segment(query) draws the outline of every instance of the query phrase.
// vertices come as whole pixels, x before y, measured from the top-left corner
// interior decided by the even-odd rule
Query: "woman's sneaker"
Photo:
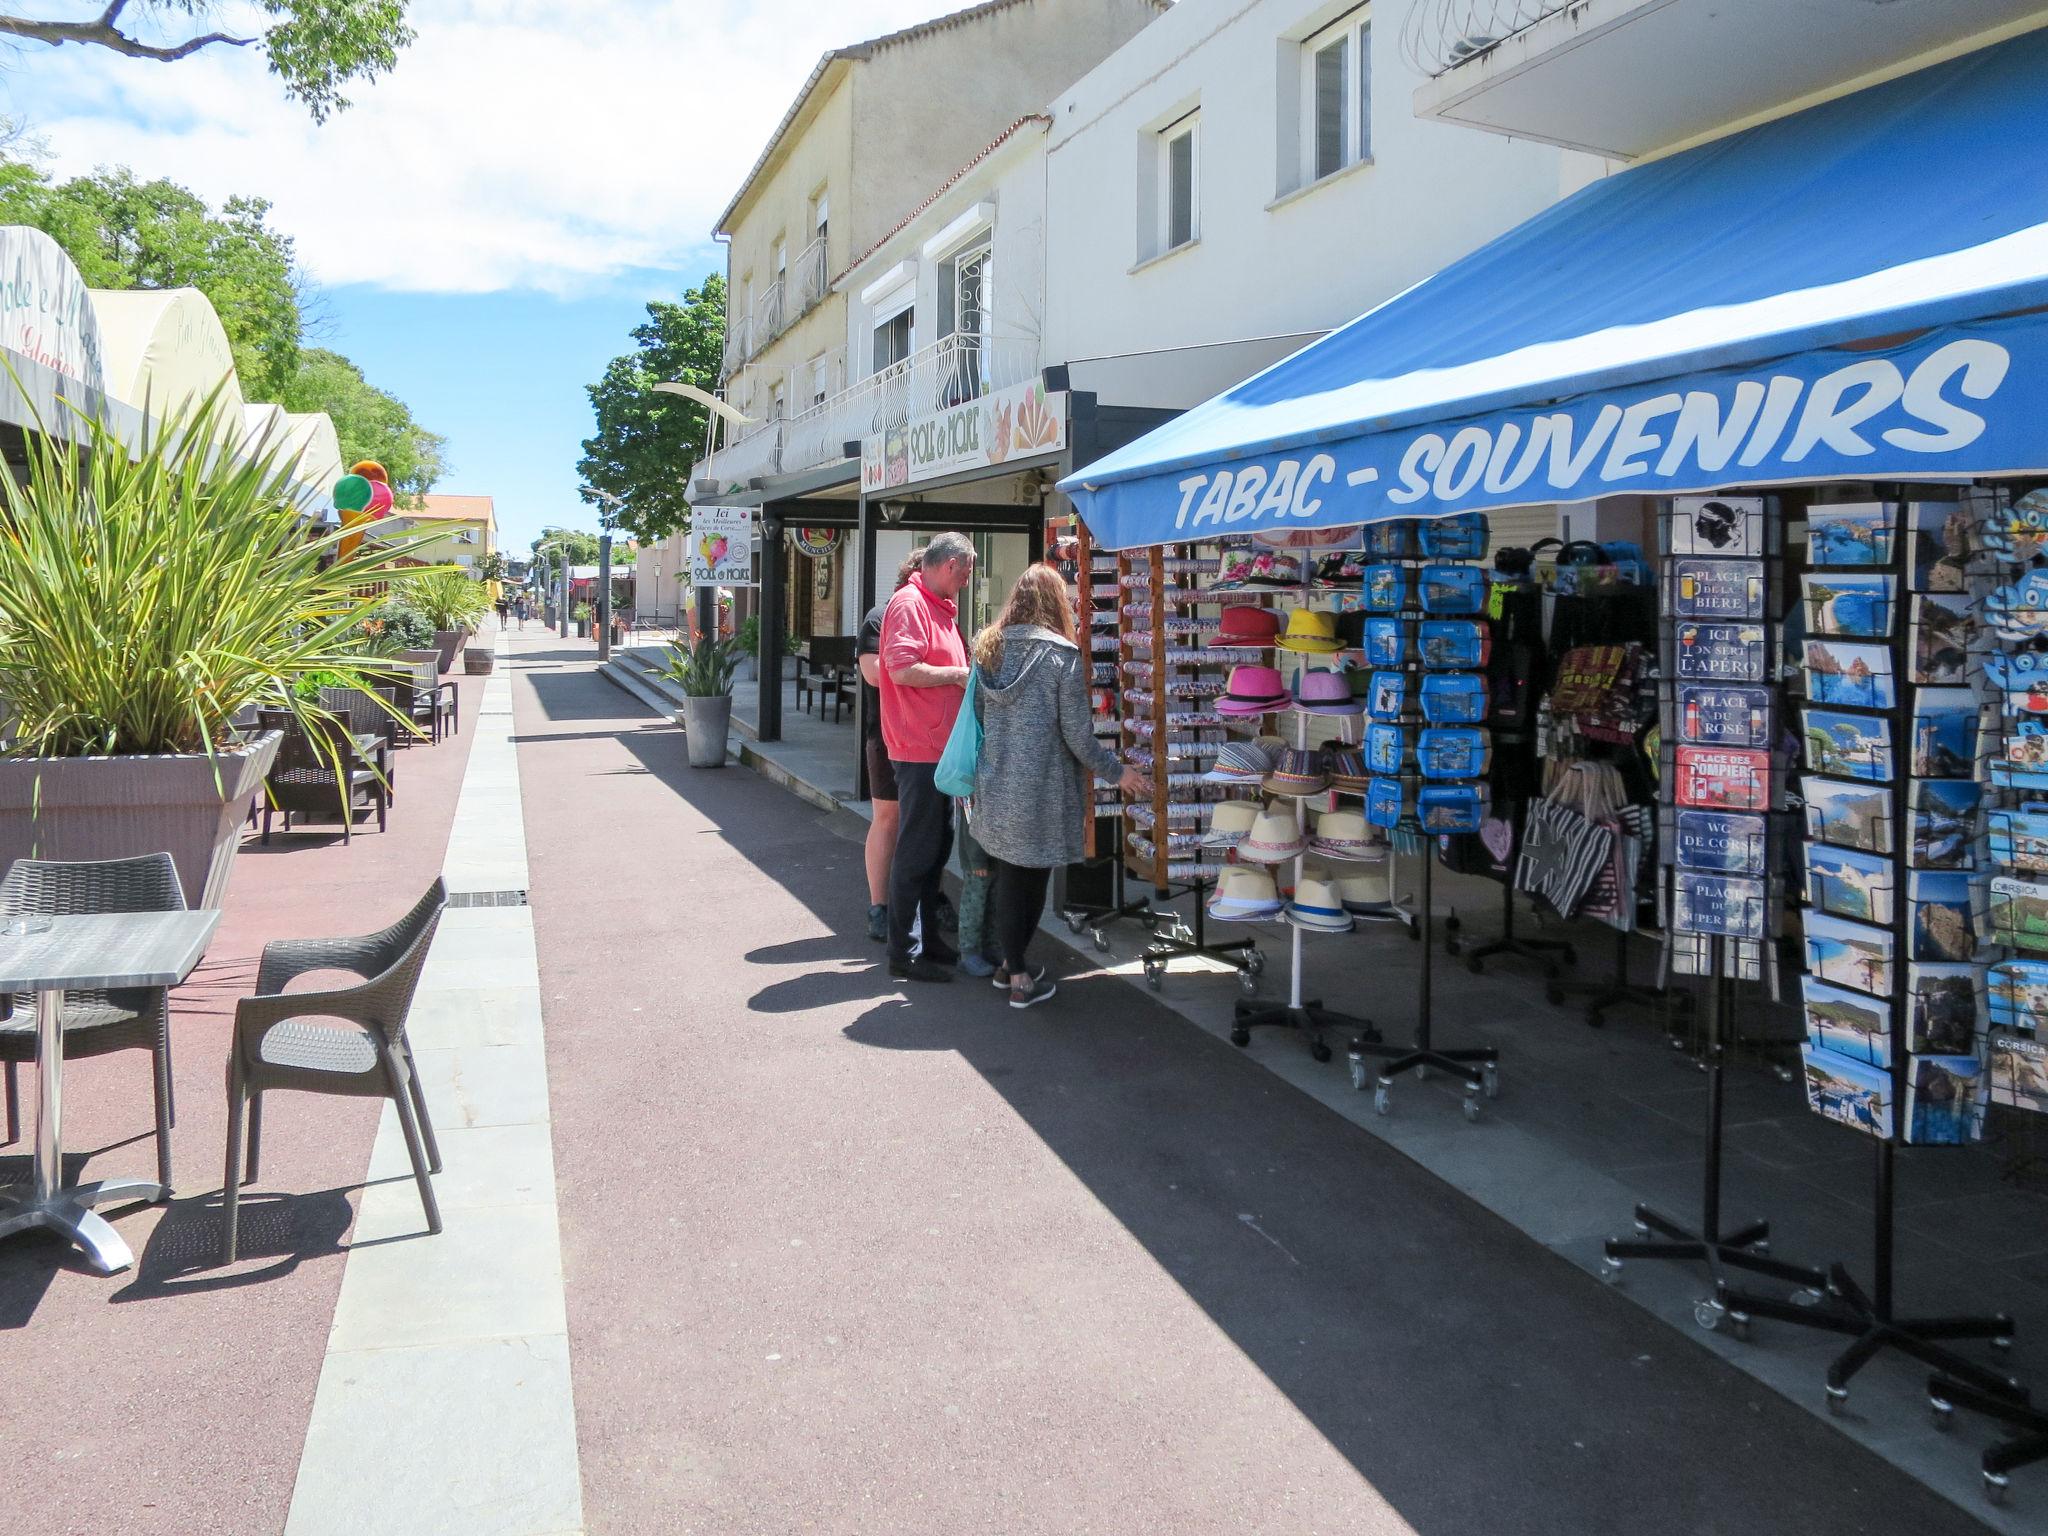
[[[867,922],[869,936],[872,941],[886,943],[889,937],[888,921],[889,910],[886,904],[871,904],[868,909]]]
[[[977,978],[991,976],[996,968],[993,963],[980,954],[971,952],[963,952],[958,963],[959,969],[966,974]]]
[[[1011,974],[1007,967],[999,963],[994,968],[991,985],[1001,990],[1009,990],[1012,981]],[[1041,981],[1045,974],[1045,965],[1040,965],[1031,974],[1030,980],[1034,983]]]
[[[1014,1009],[1025,1009],[1053,997],[1057,990],[1056,984],[1044,980],[1042,967],[1036,976],[1020,976],[1011,983],[1009,1005]]]

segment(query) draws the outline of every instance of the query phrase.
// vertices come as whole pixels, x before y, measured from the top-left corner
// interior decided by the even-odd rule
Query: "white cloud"
[[[350,91],[356,105],[319,128],[282,95],[254,52],[214,49],[173,66],[125,60],[91,50],[21,48],[7,73],[9,109],[46,138],[60,172],[117,164],[186,184],[215,202],[237,192],[271,199],[274,225],[297,238],[300,257],[317,282],[431,292],[576,291],[627,269],[675,265],[707,244],[715,220],[822,51],[913,23],[951,7],[941,0],[661,0],[413,0],[418,39],[390,77]]]

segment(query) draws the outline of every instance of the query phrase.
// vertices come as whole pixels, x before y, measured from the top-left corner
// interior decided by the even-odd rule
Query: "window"
[[[1308,39],[1302,46],[1303,182],[1312,182],[1370,158],[1371,152],[1371,28],[1363,9],[1353,12]]]
[[[785,418],[787,414],[786,406],[785,385],[779,381],[772,387],[770,399],[770,419],[779,421]]]
[[[822,405],[830,393],[831,377],[830,359],[828,354],[820,354],[812,359],[808,371],[809,385],[808,406]]]
[[[772,258],[775,283],[780,284],[785,281],[787,269],[787,241],[779,236],[772,245]]]
[[[903,307],[885,318],[878,315],[873,328],[871,372],[878,372],[908,357],[912,349],[913,337],[913,311],[906,295]]]
[[[1199,193],[1198,116],[1191,113],[1160,132],[1161,248],[1165,252],[1193,242],[1199,237]]]
[[[947,406],[978,398],[984,391],[987,359],[983,356],[990,329],[988,319],[992,270],[992,232],[984,232],[973,238],[955,254],[941,261],[939,268],[939,331],[942,337],[956,338],[947,361],[947,375],[943,387]]]
[[[829,212],[827,193],[821,189],[814,198],[812,222],[815,240],[823,242],[828,234]]]

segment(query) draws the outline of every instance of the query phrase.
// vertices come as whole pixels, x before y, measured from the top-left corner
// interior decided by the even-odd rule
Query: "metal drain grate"
[[[455,892],[448,896],[446,906],[450,908],[475,907],[523,907],[529,905],[528,892],[523,888],[509,890]]]

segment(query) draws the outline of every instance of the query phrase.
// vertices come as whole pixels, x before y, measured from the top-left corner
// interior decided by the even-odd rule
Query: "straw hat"
[[[1234,604],[1223,609],[1218,629],[1206,639],[1206,644],[1215,647],[1264,648],[1273,645],[1280,630],[1280,614],[1274,610],[1252,605]]]
[[[1219,744],[1216,758],[1203,776],[1205,782],[1232,784],[1258,784],[1275,766],[1275,754],[1257,742],[1226,741]]]
[[[1325,760],[1330,772],[1332,788],[1342,792],[1363,795],[1366,791],[1368,779],[1363,753],[1356,747],[1325,747]]]
[[[1334,653],[1342,648],[1337,635],[1334,614],[1303,608],[1298,608],[1290,612],[1286,632],[1275,642],[1280,648],[1291,652],[1321,654]]]
[[[1258,817],[1250,833],[1238,846],[1237,855],[1240,860],[1269,864],[1290,860],[1306,850],[1306,838],[1298,826],[1292,810],[1265,812]]]
[[[1385,845],[1373,832],[1362,814],[1351,811],[1332,811],[1320,817],[1308,846],[1311,852],[1333,859],[1352,861],[1375,859],[1383,856]]]
[[[1338,886],[1326,881],[1303,878],[1300,882],[1283,920],[1297,927],[1312,931],[1329,932],[1349,932],[1353,925],[1352,916],[1345,910]]]
[[[1232,866],[1221,871],[1216,887],[1207,904],[1206,911],[1212,918],[1241,921],[1258,920],[1277,915],[1284,907],[1270,872],[1262,869],[1239,866]]]
[[[1290,796],[1301,796],[1319,793],[1329,788],[1329,779],[1320,751],[1313,749],[1289,749],[1263,781],[1263,786],[1268,792]]]
[[[1364,702],[1353,696],[1348,678],[1340,672],[1319,668],[1303,669],[1296,681],[1293,706],[1296,711],[1317,715],[1352,716],[1364,713]]]
[[[1257,665],[1241,665],[1231,669],[1226,691],[1215,703],[1215,712],[1224,716],[1255,716],[1288,706],[1292,700],[1277,668]]]
[[[1390,916],[1394,910],[1387,900],[1387,883],[1384,877],[1347,874],[1339,877],[1336,882],[1345,910],[1355,916],[1371,918]]]
[[[1256,801],[1225,801],[1215,805],[1209,829],[1201,841],[1201,846],[1210,849],[1225,849],[1234,847],[1243,841],[1257,821],[1262,806]]]

